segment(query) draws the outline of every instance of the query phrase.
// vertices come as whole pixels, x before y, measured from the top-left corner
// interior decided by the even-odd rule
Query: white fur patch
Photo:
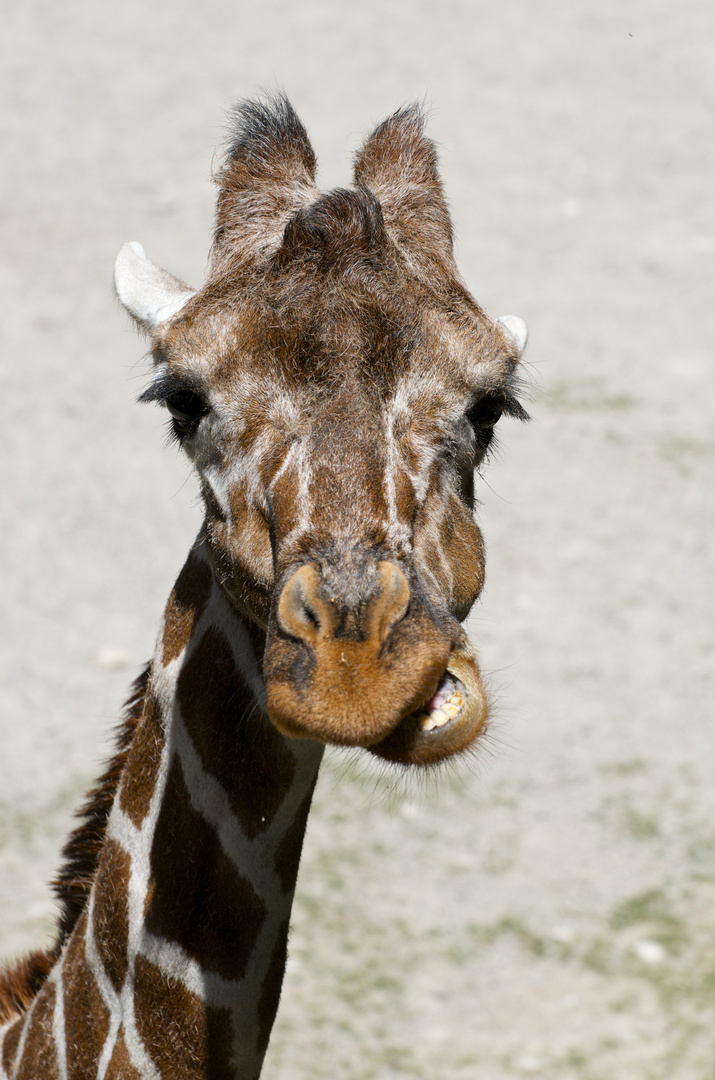
[[[63,976],[64,954],[48,976],[48,982],[53,982],[55,986],[55,1003],[53,1015],[53,1036],[56,1054],[56,1061],[60,1080],[67,1080],[66,1034],[64,1006],[64,989]]]

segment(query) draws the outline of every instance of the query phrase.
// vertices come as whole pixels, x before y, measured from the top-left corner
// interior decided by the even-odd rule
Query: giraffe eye
[[[188,390],[181,390],[171,393],[166,399],[165,404],[172,417],[174,430],[178,437],[184,437],[193,433],[202,417],[209,411],[205,402],[196,394]]]
[[[469,421],[476,430],[489,431],[494,427],[500,418],[504,410],[503,404],[494,398],[484,397],[479,401],[468,411],[467,416]]]

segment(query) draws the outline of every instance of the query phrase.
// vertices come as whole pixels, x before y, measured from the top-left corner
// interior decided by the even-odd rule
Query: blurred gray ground
[[[534,423],[500,425],[502,451],[479,490],[489,556],[487,589],[470,622],[499,704],[492,739],[482,757],[423,789],[334,758],[320,784],[297,897],[289,971],[265,1080],[543,1078],[547,1080],[712,1080],[715,1041],[715,726],[712,719],[713,473],[715,450],[713,139],[715,8],[704,0],[514,0],[363,0],[358,4],[168,0],[99,4],[81,0],[4,0],[0,46],[1,450],[0,949],[9,956],[45,939],[51,925],[50,878],[78,796],[96,773],[128,683],[151,652],[162,605],[199,522],[195,488],[175,450],[165,450],[158,411],[132,404],[147,377],[142,345],[113,301],[110,269],[121,242],[138,238],[154,259],[195,284],[202,280],[213,208],[210,168],[228,105],[260,87],[285,87],[313,136],[326,186],[348,182],[350,153],[371,125],[403,102],[427,96],[456,228],[460,265],[475,295],[491,314],[519,313],[532,329],[527,368]]]

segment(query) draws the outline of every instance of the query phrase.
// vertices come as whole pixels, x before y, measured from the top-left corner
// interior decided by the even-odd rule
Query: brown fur
[[[24,1016],[19,1016],[9,1028],[6,1033],[3,1043],[3,1055],[2,1060],[5,1071],[9,1074],[13,1066],[19,1042],[21,1037],[24,1020]]]
[[[35,1005],[32,1025],[25,1044],[25,1050],[14,1080],[59,1080],[52,1028],[55,1005],[55,986],[47,983]]]
[[[245,261],[261,255],[273,234],[280,231],[295,212],[314,195],[316,159],[305,129],[284,97],[277,95],[264,102],[245,102],[237,105],[234,116],[234,131],[222,169],[217,177],[219,192],[212,259],[212,271],[214,275],[239,269]]]
[[[288,893],[295,886],[303,844],[306,826],[314,790],[312,786],[296,813],[293,821],[284,835],[275,852],[274,868],[281,882],[284,892]]]
[[[373,132],[355,158],[354,173],[355,183],[371,190],[380,202],[385,220],[398,246],[409,253],[419,271],[424,274],[447,267],[456,274],[452,254],[452,226],[438,171],[437,153],[433,142],[424,136],[424,120],[418,107],[414,105],[397,112],[387,119]]]
[[[200,617],[210,596],[212,577],[206,562],[192,555],[187,560],[174,586],[166,609],[164,625],[162,662],[165,667],[179,655],[189,637],[191,628]]]
[[[44,951],[34,951],[23,958],[13,967],[2,973],[0,977],[0,1023],[6,1022],[27,1009],[45,981],[56,961],[58,953],[55,947]]]
[[[230,1064],[232,1044],[230,1013],[223,1009],[208,1008],[176,980],[170,980],[153,964],[142,956],[137,956],[136,979],[137,994],[147,1005],[137,1016],[138,1031],[161,1076],[167,1078],[176,1076],[176,1061],[182,1061],[181,1080],[234,1080],[235,1076]]]
[[[124,1038],[123,1034],[120,1030],[105,1076],[105,1080],[141,1080],[141,1076],[131,1063]]]
[[[94,940],[104,968],[117,993],[121,992],[127,973],[127,952],[129,925],[128,892],[131,870],[131,859],[116,842],[110,839],[105,839],[103,851],[96,874],[97,890],[110,900],[94,908]]]
[[[119,788],[118,796],[120,809],[125,812],[135,827],[140,828],[149,810],[161,759],[161,751],[165,736],[162,724],[161,712],[150,687],[146,691],[142,716],[136,727],[132,741],[127,753],[123,776],[125,777]]]
[[[68,946],[63,968],[65,1020],[67,1055],[68,1080],[84,1080],[92,1075],[109,1029],[109,1013],[93,977],[87,970],[85,962],[85,934],[88,917],[86,908],[82,913]],[[92,1017],[92,1024],[87,1023],[87,1017]]]

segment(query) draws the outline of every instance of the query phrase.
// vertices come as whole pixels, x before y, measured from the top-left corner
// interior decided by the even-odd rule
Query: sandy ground
[[[0,948],[7,957],[45,939],[53,917],[47,882],[80,793],[96,772],[127,685],[151,651],[161,608],[200,519],[193,485],[174,450],[164,450],[158,412],[132,404],[146,376],[142,345],[113,301],[110,278],[115,252],[126,239],[140,239],[154,259],[195,284],[203,277],[214,196],[208,176],[227,105],[261,86],[284,86],[312,133],[326,186],[347,181],[349,155],[370,125],[408,99],[428,97],[459,241],[460,264],[478,300],[493,314],[516,312],[529,321],[533,424],[503,423],[501,455],[482,486],[479,516],[489,545],[488,586],[470,624],[500,705],[493,737],[481,759],[423,790],[334,757],[322,778],[308,836],[283,1003],[265,1070],[266,1080],[386,1080],[397,1077],[461,1080],[712,1080],[715,1054],[715,726],[712,721],[715,438],[713,144],[715,9],[703,0],[600,0],[599,4],[550,0],[362,0],[357,4],[231,0],[125,0],[121,5],[26,0],[5,7],[1,39],[0,240],[2,427],[0,714]]]

